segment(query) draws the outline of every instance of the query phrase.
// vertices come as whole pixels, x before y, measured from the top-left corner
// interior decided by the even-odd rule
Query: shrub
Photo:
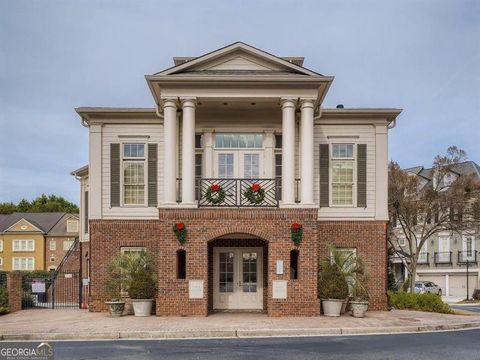
[[[390,306],[396,309],[405,309],[423,311],[428,312],[447,313],[445,314],[452,313],[451,308],[446,304],[442,301],[441,297],[435,294],[428,293],[422,294],[411,293],[401,292],[396,293],[394,292],[388,292],[388,297]]]
[[[35,305],[33,296],[31,292],[24,292],[22,295],[22,309],[28,308],[32,308]]]
[[[410,281],[411,277],[407,278],[404,282],[402,286],[402,291],[404,292],[408,292],[410,288]]]
[[[5,287],[0,286],[0,316],[9,312],[9,306],[8,293]]]
[[[319,273],[318,282],[318,294],[321,299],[347,299],[349,292],[348,285],[344,275],[342,273],[338,266],[334,264],[324,264],[322,271]]]
[[[146,271],[143,271],[136,274],[132,277],[128,292],[130,298],[135,299],[150,299],[154,298],[156,286],[155,282],[151,274]]]
[[[472,299],[473,298],[475,300],[480,300],[480,289],[475,289],[473,293]]]

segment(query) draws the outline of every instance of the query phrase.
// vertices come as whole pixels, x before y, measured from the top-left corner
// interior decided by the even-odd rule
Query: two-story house
[[[480,287],[480,269],[478,265],[478,250],[480,245],[478,229],[474,228],[460,232],[446,231],[435,234],[425,243],[420,252],[419,256],[416,281],[430,281],[440,286],[442,295],[467,298],[467,280],[469,297],[473,295],[474,290]],[[444,178],[440,187],[447,187],[460,176],[473,176],[480,181],[480,166],[472,161],[466,161],[453,166],[450,172]],[[421,165],[403,170],[414,176],[418,176],[420,187],[431,186],[437,188],[436,179],[431,168],[425,168]],[[395,278],[399,284],[404,282],[408,274],[402,260],[397,256],[392,259]],[[404,251],[408,251],[408,247],[400,225],[393,219],[392,224],[399,239],[398,244]],[[426,224],[430,224],[435,219],[429,219]],[[468,281],[467,278],[467,262],[468,264]],[[452,217],[456,215],[452,211]]]
[[[363,256],[372,274],[370,286],[371,308],[387,309],[386,288],[387,250],[387,147],[388,131],[401,111],[397,109],[323,108],[322,103],[334,79],[306,68],[301,57],[279,57],[243,43],[238,42],[198,57],[175,57],[173,67],[145,77],[154,101],[154,108],[76,108],[83,125],[89,129],[89,165],[72,173],[81,181],[81,236],[90,246],[90,310],[104,311],[106,266],[120,252],[146,250],[154,254],[158,269],[157,315],[205,315],[218,310],[245,310],[264,311],[271,316],[294,315],[319,315],[320,307],[317,295],[318,262],[328,256],[328,245],[332,244]],[[300,224],[304,232],[299,246],[292,241],[291,228],[293,223]],[[179,243],[173,228],[181,223],[187,231],[185,244]]]

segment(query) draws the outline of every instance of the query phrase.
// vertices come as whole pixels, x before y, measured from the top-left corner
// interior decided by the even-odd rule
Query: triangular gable
[[[159,76],[176,74],[186,72],[210,70],[248,70],[281,71],[287,71],[303,75],[318,76],[322,75],[283,59],[241,42],[237,42],[222,48],[214,51],[155,74]]]
[[[38,227],[25,219],[24,220],[23,218],[18,221],[5,230],[5,232],[39,232],[43,233],[43,230],[42,230]]]

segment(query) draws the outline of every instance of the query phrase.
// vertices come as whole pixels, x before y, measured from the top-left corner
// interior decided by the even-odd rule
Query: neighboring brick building
[[[263,311],[272,316],[302,315],[313,316],[321,314],[317,288],[318,263],[328,256],[328,245],[332,244],[363,256],[371,272],[371,307],[377,310],[386,309],[386,227],[388,222],[387,199],[387,134],[401,110],[395,109],[324,109],[321,104],[334,78],[303,68],[303,57],[280,58],[243,43],[235,43],[197,58],[176,58],[174,67],[146,78],[157,107],[150,109],[120,108],[78,108],[77,112],[90,132],[89,165],[71,173],[80,180],[81,194],[80,229],[82,243],[89,246],[88,261],[90,280],[89,306],[92,311],[105,311],[105,285],[107,264],[121,252],[146,249],[154,255],[158,269],[157,315],[204,315],[220,310]],[[290,229],[293,222],[301,223],[304,231],[301,244],[297,246],[292,242]],[[172,229],[178,223],[183,223],[187,230],[186,243],[181,246]]]

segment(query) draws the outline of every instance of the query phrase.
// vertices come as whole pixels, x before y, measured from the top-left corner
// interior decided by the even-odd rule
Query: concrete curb
[[[466,329],[480,328],[480,321],[455,324],[408,326],[386,327],[366,327],[344,328],[311,328],[289,329],[202,329],[162,331],[141,331],[101,332],[85,334],[73,333],[44,333],[22,334],[4,334],[0,335],[0,341],[51,340],[109,340],[132,339],[171,339],[240,338],[265,337],[328,336],[357,335],[363,335],[428,332],[437,331],[446,331]]]

